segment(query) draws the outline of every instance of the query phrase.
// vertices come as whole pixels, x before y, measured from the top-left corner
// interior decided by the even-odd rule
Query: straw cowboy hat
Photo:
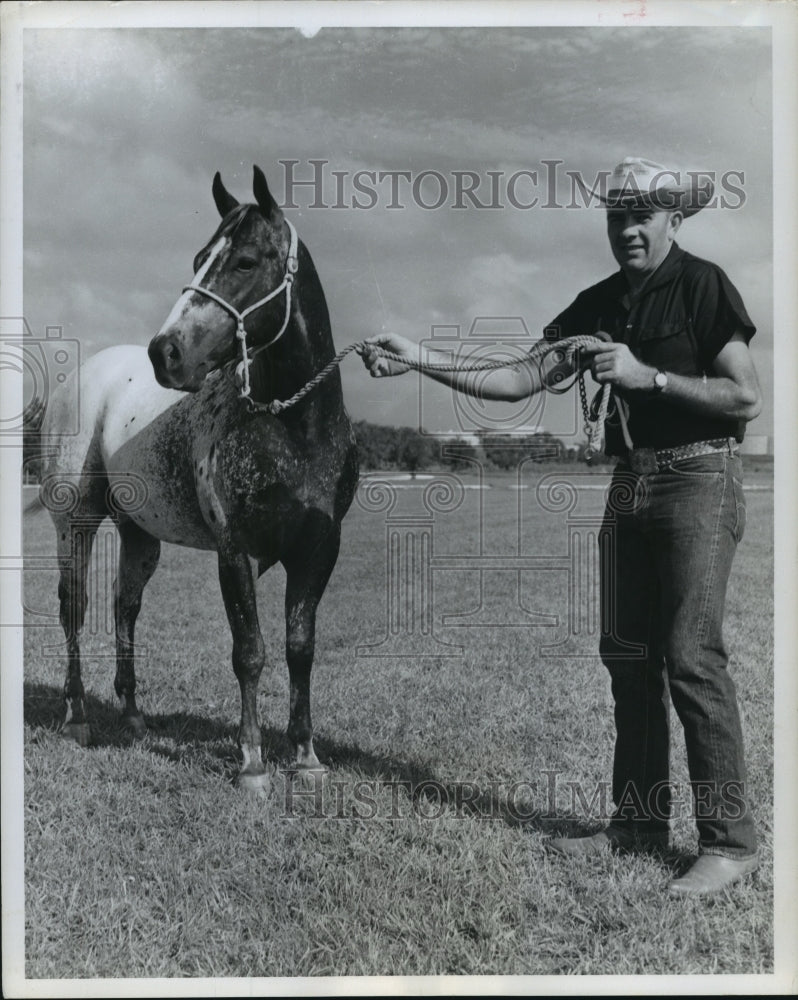
[[[714,187],[709,174],[696,171],[688,172],[670,168],[639,157],[626,157],[613,171],[604,185],[593,191],[606,207],[637,206],[651,206],[657,209],[678,210],[686,217],[693,215],[706,206],[713,197]]]

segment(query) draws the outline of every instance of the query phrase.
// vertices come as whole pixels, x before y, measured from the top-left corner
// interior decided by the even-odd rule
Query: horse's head
[[[291,287],[297,259],[297,236],[271,195],[262,171],[255,165],[253,190],[257,204],[241,205],[227,192],[217,172],[212,187],[214,199],[222,218],[219,228],[194,258],[194,279],[184,290],[158,334],[150,341],[149,354],[158,383],[166,387],[196,392],[208,373],[241,355],[241,339],[251,348],[263,346],[283,333],[287,325],[291,303]],[[246,341],[248,329],[257,326],[262,331],[259,342]]]

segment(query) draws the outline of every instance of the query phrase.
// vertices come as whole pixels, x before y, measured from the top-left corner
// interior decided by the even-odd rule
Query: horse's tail
[[[43,471],[44,459],[44,451],[42,443],[42,427],[46,411],[46,403],[43,398],[35,396],[24,409],[22,417],[23,441],[23,475],[30,474],[39,482]],[[23,507],[23,513],[27,513],[42,509],[44,506],[38,494]]]

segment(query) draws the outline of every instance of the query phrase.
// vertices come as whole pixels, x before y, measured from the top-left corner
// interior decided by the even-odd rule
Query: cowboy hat
[[[593,190],[600,201],[609,208],[624,207],[651,207],[664,210],[679,210],[685,218],[693,215],[706,206],[712,199],[714,192],[711,176],[705,172],[672,169],[645,159],[636,157],[628,157],[617,165],[610,176],[602,181],[601,188]]]

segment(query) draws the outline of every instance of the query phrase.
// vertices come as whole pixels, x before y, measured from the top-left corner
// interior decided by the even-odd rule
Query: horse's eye
[[[237,261],[236,266],[237,269],[243,271],[252,271],[257,265],[257,261],[250,257],[242,257]]]

